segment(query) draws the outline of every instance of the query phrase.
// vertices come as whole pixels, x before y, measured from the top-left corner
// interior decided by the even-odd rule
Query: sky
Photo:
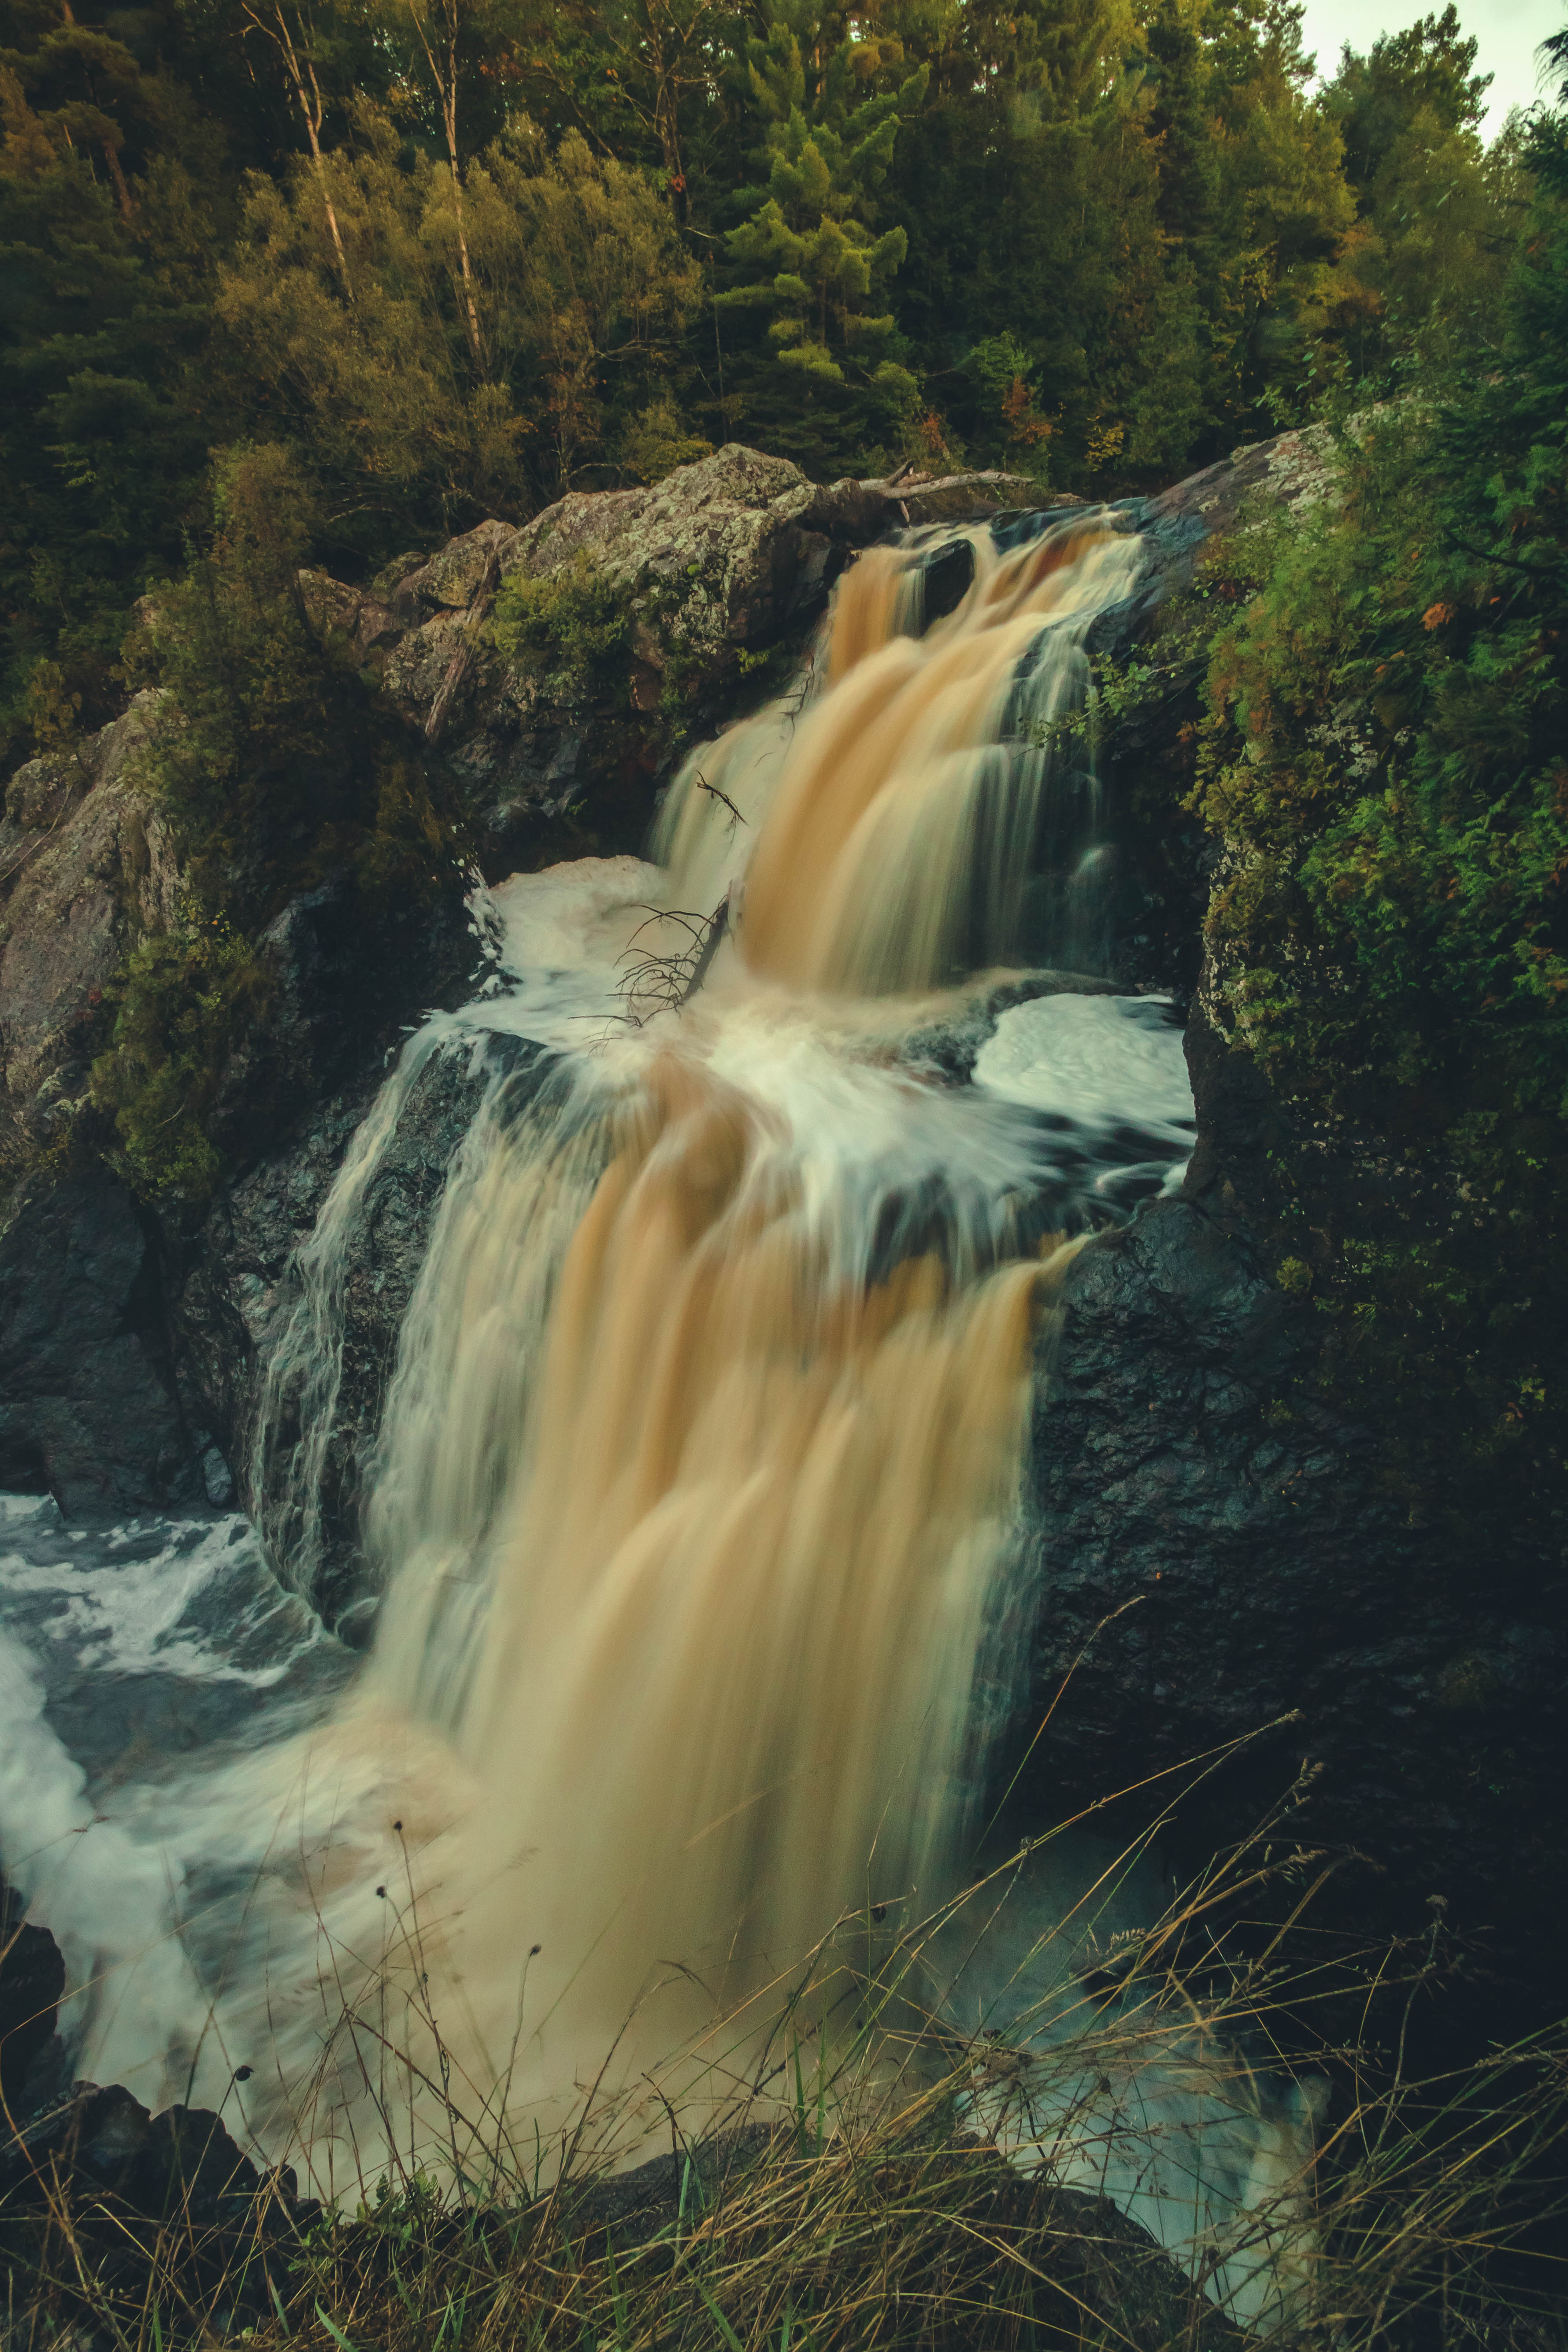
[[[1458,13],[1467,34],[1479,41],[1477,70],[1494,74],[1484,130],[1489,138],[1500,130],[1510,106],[1528,104],[1538,96],[1536,44],[1568,20],[1568,0],[1458,0]],[[1380,34],[1402,30],[1425,14],[1439,12],[1444,0],[1306,0],[1303,31],[1308,50],[1316,50],[1319,74],[1326,78],[1333,72],[1341,48],[1347,39],[1364,55]]]

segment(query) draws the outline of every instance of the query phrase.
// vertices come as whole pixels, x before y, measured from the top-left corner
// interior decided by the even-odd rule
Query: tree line
[[[746,438],[826,476],[899,462],[1004,464],[1053,488],[1114,492],[1162,479],[1307,411],[1332,383],[1495,337],[1497,292],[1527,195],[1518,130],[1482,145],[1483,81],[1453,7],[1341,62],[1317,88],[1291,0],[5,0],[0,13],[1,718],[7,764],[108,715],[124,690],[121,651],[134,600],[211,528],[215,454],[246,445],[290,448],[310,478],[316,558],[362,575],[488,513],[520,519],[567,489],[650,480],[726,438]]]

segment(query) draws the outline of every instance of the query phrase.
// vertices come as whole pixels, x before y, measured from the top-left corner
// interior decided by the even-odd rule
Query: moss
[[[221,917],[201,917],[193,904],[178,929],[143,940],[132,951],[117,983],[106,993],[117,1008],[110,1043],[91,1066],[93,1105],[110,1119],[115,1139],[104,1157],[143,1196],[195,1201],[206,1197],[223,1173],[223,1158],[211,1132],[211,1115],[233,1052],[248,1030],[265,1017],[269,983],[250,943]]]
[[[620,677],[626,669],[631,616],[623,593],[580,550],[569,566],[548,577],[537,577],[520,568],[510,573],[500,587],[489,632],[492,641],[509,658],[535,670],[569,691],[584,692],[597,682]]]
[[[138,1192],[197,1200],[226,1172],[217,1109],[226,1070],[250,1029],[266,1016],[268,990],[255,941],[289,899],[346,872],[363,903],[430,895],[457,876],[462,846],[454,790],[340,635],[315,625],[298,584],[314,514],[309,482],[287,450],[247,446],[226,453],[215,470],[212,540],[179,581],[163,585],[124,649],[129,677],[169,689],[136,762],[133,779],[171,824],[186,891],[178,923],[134,947],[108,993],[116,1010],[111,1039],[92,1067],[92,1100],[113,1131],[105,1155]]]
[[[1449,1662],[1436,1679],[1435,1693],[1439,1706],[1458,1713],[1482,1713],[1495,1706],[1503,1695],[1503,1686],[1498,1672],[1487,1660],[1470,1654]]]
[[[1568,981],[1563,874],[1568,870],[1568,789],[1560,752],[1565,677],[1551,576],[1476,558],[1492,528],[1462,509],[1496,492],[1460,472],[1460,412],[1406,403],[1342,438],[1340,498],[1232,543],[1239,599],[1214,639],[1197,778],[1187,805],[1225,845],[1207,924],[1221,1015],[1268,1076],[1282,1118],[1260,1204],[1281,1287],[1311,1297],[1321,1345],[1302,1384],[1384,1430],[1385,1465],[1415,1517],[1484,1510],[1507,1489],[1511,1524],[1550,1510],[1568,1434],[1555,1365],[1568,1313]]]

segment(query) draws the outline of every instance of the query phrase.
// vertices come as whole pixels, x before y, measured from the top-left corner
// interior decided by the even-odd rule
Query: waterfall
[[[1141,544],[1101,513],[1077,516],[1001,554],[986,531],[961,532],[973,576],[957,608],[922,627],[927,543],[873,551],[848,575],[797,688],[686,762],[660,816],[654,867],[593,860],[505,886],[489,913],[502,962],[470,1005],[412,1038],[324,1206],[265,1399],[256,1463],[290,1459],[300,1499],[291,1542],[315,1544],[342,1342],[342,1254],[355,1203],[428,1058],[510,1029],[549,1049],[523,1072],[495,1065],[451,1171],[405,1323],[369,1480],[363,1543],[386,1590],[373,1649],[357,1680],[306,1733],[118,1801],[122,1824],[161,1849],[176,1927],[211,1990],[207,2027],[157,2039],[157,1981],[131,1950],[115,2013],[145,2021],[144,2096],[208,2096],[333,2193],[398,2153],[416,2163],[547,2144],[594,2096],[623,2153],[673,2099],[710,2115],[759,2074],[784,1990],[837,1934],[885,1946],[961,1884],[995,1728],[1019,1675],[1021,1481],[1033,1384],[1061,1275],[1084,1234],[1158,1184],[1191,1145],[1170,1076],[1180,1048],[1163,1006],[1060,968],[1092,962],[1105,927],[1105,841],[1087,726],[1089,629],[1138,580]],[[666,1010],[616,993],[616,955],[670,964]],[[690,1000],[692,921],[720,904],[728,923]],[[974,1084],[956,1083],[940,1040],[968,1035]]]

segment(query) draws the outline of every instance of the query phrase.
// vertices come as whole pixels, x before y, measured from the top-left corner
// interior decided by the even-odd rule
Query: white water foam
[[[571,1050],[583,1050],[624,1012],[625,954],[639,924],[658,924],[666,900],[668,879],[660,868],[631,856],[564,861],[535,873],[519,874],[476,895],[476,915],[495,944],[496,967],[472,1001],[448,1018],[457,1031],[513,1034]]]
[[[1072,1122],[1089,1137],[1123,1130],[1177,1154],[1163,1171],[1165,1190],[1179,1182],[1195,1140],[1195,1111],[1180,1026],[1168,996],[1058,993],[1037,998],[1005,1010],[974,1061],[973,1081],[989,1094]]]
[[[103,1529],[68,1528],[51,1496],[0,1496],[0,1600],[8,1626],[26,1629],[41,1650],[55,1649],[64,1671],[93,1676],[157,1675],[268,1690],[282,1680],[301,1653],[322,1639],[320,1621],[300,1601],[278,1588],[249,1521],[237,1513],[212,1519],[137,1521]]]

